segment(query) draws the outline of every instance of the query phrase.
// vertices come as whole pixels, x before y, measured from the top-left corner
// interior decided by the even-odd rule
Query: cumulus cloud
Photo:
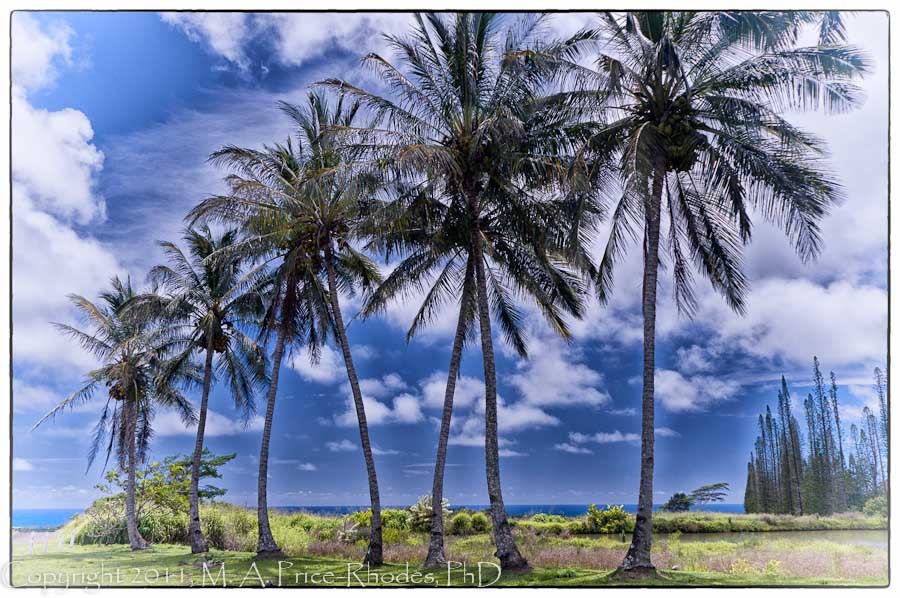
[[[711,376],[700,376],[686,377],[677,371],[660,369],[655,371],[655,385],[656,397],[663,407],[672,412],[699,411],[705,411],[714,404],[730,400],[741,387],[735,382]]]
[[[248,60],[244,52],[244,44],[248,42],[253,33],[250,21],[253,16],[247,13],[209,12],[173,12],[160,13],[161,20],[180,29],[192,41],[203,44],[212,52],[219,55],[243,69],[248,68]]]
[[[214,437],[231,436],[239,434],[260,432],[263,428],[264,420],[261,416],[253,416],[246,422],[239,419],[233,419],[214,410],[208,410],[205,431],[205,437]],[[196,425],[186,426],[179,415],[171,410],[157,413],[153,423],[155,436],[196,436]]]
[[[323,345],[320,350],[318,361],[314,361],[311,353],[305,346],[293,355],[289,362],[290,367],[306,380],[326,384],[336,382],[346,375],[342,356],[339,352],[327,345]]]
[[[351,440],[343,439],[339,441],[332,441],[326,442],[326,447],[329,451],[334,452],[348,452],[357,450],[357,445],[350,441]]]
[[[221,12],[217,13],[180,12],[160,14],[162,20],[180,29],[190,38],[244,71],[250,66],[249,49],[250,44],[266,44],[273,52],[272,56],[283,66],[297,66],[307,63],[335,49],[352,52],[361,56],[369,52],[387,53],[388,45],[382,34],[404,32],[411,21],[411,15],[399,13],[264,13],[258,14]]]
[[[408,392],[402,392],[409,387],[397,373],[389,373],[380,378],[366,378],[359,381],[360,388],[363,398],[367,421],[371,425],[418,423],[424,419],[420,404],[420,398]],[[349,384],[345,383],[340,388],[346,397],[344,410],[335,416],[333,422],[340,426],[353,427],[358,425],[355,405]]]
[[[296,468],[301,471],[310,472],[317,471],[317,466],[312,463],[299,463]]]
[[[46,87],[54,82],[58,74],[59,67],[70,63],[72,54],[70,42],[74,35],[70,27],[60,22],[52,22],[43,26],[33,17],[25,12],[20,11],[12,14],[11,33],[13,52],[11,58],[11,74],[12,84],[25,90],[31,91]]]
[[[94,360],[52,328],[50,321],[71,321],[76,315],[65,295],[72,292],[91,297],[108,282],[109,276],[123,269],[113,250],[99,241],[75,229],[75,225],[101,222],[105,214],[105,202],[96,192],[96,179],[103,165],[103,154],[92,144],[93,132],[89,119],[81,112],[69,108],[53,111],[35,108],[26,96],[29,91],[53,83],[58,65],[69,61],[71,31],[60,25],[42,25],[27,14],[15,13],[13,20],[12,60],[14,65],[12,98],[13,274],[14,357],[21,363],[73,373],[95,365]]]
[[[508,377],[510,384],[518,390],[523,401],[531,405],[544,407],[582,405],[598,406],[608,404],[611,400],[609,395],[603,388],[603,375],[580,361],[578,353],[558,339],[545,337],[532,340],[529,344],[530,354],[528,360],[520,360],[517,365],[517,372]]]

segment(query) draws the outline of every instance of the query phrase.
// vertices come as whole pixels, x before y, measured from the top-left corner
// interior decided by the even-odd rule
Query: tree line
[[[267,495],[268,459],[282,360],[303,347],[315,356],[329,337],[340,349],[355,407],[372,511],[367,563],[382,564],[380,490],[361,391],[342,310],[343,297],[359,293],[363,298],[361,320],[381,313],[393,302],[420,294],[424,297],[406,336],[410,340],[446,309],[455,309],[457,323],[450,354],[432,486],[432,523],[426,565],[444,564],[443,483],[456,382],[463,350],[474,345],[483,362],[485,470],[496,555],[505,570],[528,569],[506,517],[500,475],[494,333],[526,358],[523,305],[533,303],[560,337],[571,338],[568,320],[583,317],[591,293],[605,305],[612,294],[615,268],[631,245],[640,245],[644,261],[642,280],[643,348],[640,478],[635,532],[622,568],[651,573],[656,312],[660,267],[671,263],[675,305],[686,315],[697,310],[693,277],[704,277],[736,313],[744,312],[747,284],[741,262],[755,216],[780,226],[803,260],[816,257],[821,249],[819,222],[841,196],[840,186],[823,162],[824,143],[782,118],[785,109],[847,112],[862,101],[857,80],[870,70],[867,56],[847,42],[839,12],[599,12],[570,38],[557,39],[546,29],[547,14],[417,13],[407,35],[386,37],[396,60],[370,53],[362,60],[387,91],[379,93],[335,77],[316,82],[304,105],[279,104],[292,128],[288,138],[256,149],[227,145],[210,156],[211,165],[226,170],[227,192],[202,199],[187,215],[186,250],[164,242],[169,263],[151,270],[149,291],[117,278],[99,302],[73,296],[91,329],[60,326],[104,364],[88,374],[88,382],[47,416],[89,400],[103,386],[109,391],[89,456],[115,453],[127,473],[128,536],[133,549],[146,547],[134,523],[134,468],[147,452],[156,408],[176,408],[197,431],[191,490],[191,551],[208,550],[200,527],[197,485],[209,394],[212,384],[226,383],[239,410],[253,411],[257,394],[265,397],[258,477],[258,553],[280,552],[269,526]],[[819,33],[812,47],[797,47],[798,35],[808,26]],[[599,255],[592,255],[591,243],[607,224],[610,232]],[[383,278],[373,259],[400,260]],[[200,388],[199,412],[195,413],[186,392]]]
[[[759,433],[748,463],[744,506],[747,513],[829,514],[851,510],[861,510],[868,499],[887,494],[888,414],[885,379],[880,367],[874,369],[874,387],[879,406],[877,415],[867,406],[863,407],[861,421],[849,425],[849,436],[840,415],[839,387],[834,372],[830,372],[827,384],[824,379],[818,359],[814,357],[812,390],[803,401],[805,425],[801,426],[792,411],[792,397],[783,376],[778,394],[777,412],[774,416],[770,407],[758,419]]]

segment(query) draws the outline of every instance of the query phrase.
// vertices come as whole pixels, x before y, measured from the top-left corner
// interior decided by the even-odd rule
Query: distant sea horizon
[[[12,509],[12,528],[18,528],[51,530],[62,526],[74,516],[84,511],[86,508],[55,508],[51,509]],[[507,504],[506,509],[508,515],[514,517],[529,516],[538,513],[545,513],[573,517],[585,514],[589,504],[525,504],[519,505]],[[323,515],[341,515],[367,509],[369,505],[316,505],[314,506],[276,506],[271,509],[289,513],[302,512]],[[707,505],[693,511],[699,511],[744,514],[743,504],[720,503]],[[478,511],[490,509],[488,504],[462,505],[451,505],[451,510],[465,509]],[[636,513],[637,504],[623,504],[624,509],[630,513]],[[389,505],[382,508],[407,508],[409,505]],[[653,510],[657,510],[663,505],[655,504]],[[608,503],[595,503],[603,507]],[[248,504],[247,508],[254,508]]]

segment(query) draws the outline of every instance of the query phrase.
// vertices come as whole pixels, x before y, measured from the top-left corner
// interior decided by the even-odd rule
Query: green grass
[[[833,530],[885,529],[885,520],[853,514],[825,517],[801,517],[710,513],[656,514],[654,527],[687,532],[655,535],[652,559],[664,574],[664,579],[640,581],[644,585],[884,585],[888,577],[887,552],[884,548],[829,540],[829,534],[815,531],[784,534],[751,533],[718,541],[692,536],[690,532]],[[154,545],[150,551],[132,554],[124,544],[124,525],[103,539],[96,535],[104,519],[89,514],[76,517],[59,531],[65,541],[61,551],[57,552],[57,538],[38,543],[36,554],[28,555],[24,534],[14,541],[13,582],[24,585],[97,585],[101,566],[106,574],[100,585],[209,585],[215,580],[221,585],[260,584],[259,577],[278,583],[278,561],[255,561],[256,533],[255,513],[249,509],[221,503],[203,506],[204,531],[214,550],[207,559],[215,564],[203,571],[203,559],[191,556],[186,545],[186,523],[178,515],[141,521],[141,532]],[[366,552],[366,530],[353,527],[349,518],[271,511],[270,516],[274,537],[293,566],[282,571],[282,585],[370,585],[458,585],[478,584],[460,570],[415,573],[424,559],[429,533],[412,529],[409,518],[399,511],[384,521],[385,560],[392,564],[381,569],[371,580],[362,573],[352,574]],[[632,583],[608,577],[622,561],[629,536],[573,533],[579,520],[547,515],[515,520],[514,532],[520,549],[535,569],[525,575],[504,575],[494,585],[628,585]],[[471,533],[446,536],[447,555],[454,561],[467,563],[466,573],[478,573],[478,563],[482,563],[483,586],[493,581],[496,561],[490,535],[464,525],[457,528]],[[74,534],[77,543],[72,547],[67,542]],[[224,576],[219,579],[221,562],[225,567]]]
[[[476,565],[470,564],[466,571],[475,578],[464,578],[462,570],[420,570],[417,565],[390,564],[368,572],[355,563],[322,557],[286,557],[281,561],[274,559],[256,559],[254,553],[214,550],[205,558],[191,555],[185,546],[155,545],[145,552],[133,553],[124,545],[109,546],[66,546],[61,552],[27,556],[18,554],[12,561],[12,581],[14,586],[131,586],[258,587],[262,585],[305,586],[467,586],[478,585]],[[482,571],[482,585],[513,586],[593,586],[626,585],[691,586],[884,585],[887,577],[852,578],[797,577],[780,574],[728,573],[662,570],[660,579],[632,581],[612,579],[609,570],[596,570],[573,567],[536,567],[530,573],[502,575],[495,583],[496,570],[486,566]]]
[[[201,586],[256,587],[262,584],[293,586],[478,586],[478,562],[482,560],[481,585],[524,586],[597,586],[622,585],[705,586],[772,586],[851,585],[882,586],[887,583],[887,552],[864,546],[812,541],[681,542],[676,537],[654,543],[654,560],[661,569],[662,579],[632,581],[610,578],[611,570],[620,562],[626,545],[607,537],[544,537],[519,533],[519,544],[535,569],[525,574],[503,574],[498,581],[489,536],[481,534],[451,540],[447,549],[452,558],[467,562],[465,573],[460,568],[424,571],[419,568],[425,550],[417,535],[405,552],[394,546],[390,564],[370,572],[359,567],[358,545],[348,545],[346,554],[331,556],[288,552],[279,565],[278,559],[256,559],[254,552],[213,550],[205,557],[191,555],[187,546],[158,544],[143,552],[132,553],[126,545],[64,545],[58,553],[54,544],[46,554],[26,555],[24,545],[15,545],[11,579],[15,586]]]

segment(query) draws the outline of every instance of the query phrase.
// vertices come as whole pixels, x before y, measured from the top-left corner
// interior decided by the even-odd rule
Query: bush
[[[633,529],[633,518],[625,512],[623,506],[619,505],[609,505],[604,509],[598,509],[594,504],[590,504],[588,511],[586,525],[590,533],[611,534],[622,533],[629,530],[629,527]]]
[[[484,512],[474,512],[471,517],[471,525],[473,533],[484,533],[489,532],[492,526],[489,518]]]
[[[449,532],[452,535],[469,535],[472,531],[472,520],[471,516],[465,513],[459,513],[454,515],[450,521]]]
[[[539,523],[566,523],[567,519],[565,516],[552,514],[541,513],[537,513],[529,517],[531,521]]]
[[[888,505],[886,495],[878,495],[867,500],[863,507],[863,513],[868,516],[873,517],[879,516],[882,517],[887,517],[888,513]]]
[[[426,495],[419,498],[417,502],[408,508],[410,515],[409,523],[410,527],[413,531],[425,532],[429,531],[431,527],[432,507],[432,499],[430,495]],[[443,519],[446,521],[451,513],[447,499],[442,499]]]
[[[410,528],[410,523],[411,515],[409,511],[404,509],[386,509],[382,511],[382,524],[385,529],[393,529],[401,531],[408,531]]]

